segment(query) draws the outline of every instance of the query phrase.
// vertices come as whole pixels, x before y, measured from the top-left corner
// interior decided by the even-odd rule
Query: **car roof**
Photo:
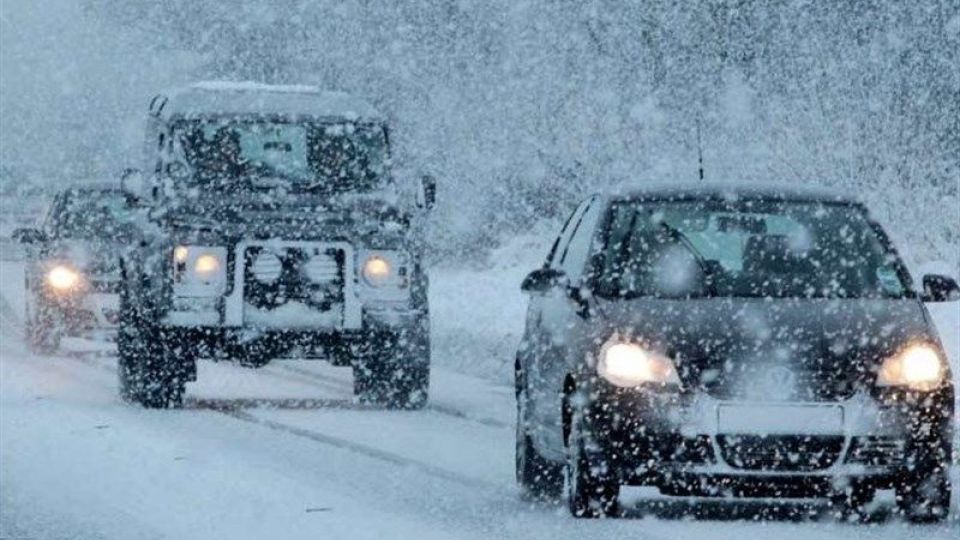
[[[300,85],[272,85],[250,82],[209,81],[196,83],[157,95],[150,103],[150,114],[169,120],[173,118],[192,118],[222,115],[249,115],[299,117],[334,120],[343,120],[382,123],[385,119],[370,103],[344,92],[324,90],[314,86]]]
[[[752,183],[731,183],[712,182],[708,183],[688,184],[679,183],[669,184],[657,184],[635,187],[629,187],[612,192],[606,195],[613,200],[718,200],[725,201],[748,200],[792,201],[799,202],[825,202],[843,204],[863,205],[858,198],[841,190],[819,186],[799,186],[781,183],[756,184]]]

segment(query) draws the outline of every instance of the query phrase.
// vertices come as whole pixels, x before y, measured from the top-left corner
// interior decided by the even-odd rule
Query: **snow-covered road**
[[[352,402],[349,371],[319,363],[280,361],[258,371],[225,364],[201,363],[198,383],[189,384],[187,407],[176,411],[148,411],[122,404],[116,396],[115,358],[108,352],[78,352],[50,358],[32,356],[23,349],[16,310],[18,270],[5,262],[0,268],[6,305],[0,316],[0,538],[426,538],[753,538],[958,538],[958,522],[932,527],[910,526],[889,515],[889,501],[880,501],[871,524],[836,523],[817,503],[696,501],[696,519],[686,518],[693,501],[664,501],[641,489],[626,493],[627,520],[575,521],[560,507],[520,502],[513,483],[513,397],[510,387],[438,367],[433,375],[431,405],[424,411],[402,412],[363,409]],[[760,511],[767,515],[762,521],[749,518]]]

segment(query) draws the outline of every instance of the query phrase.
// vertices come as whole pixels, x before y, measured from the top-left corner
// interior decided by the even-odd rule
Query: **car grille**
[[[839,459],[844,443],[844,436],[772,436],[740,435],[717,435],[717,442],[721,455],[726,463],[732,467],[745,470],[801,472],[822,470],[830,467]]]
[[[905,442],[894,438],[884,437],[868,436],[864,437],[853,437],[846,460],[849,463],[855,463],[874,466],[886,466],[898,464],[903,462],[905,453]]]
[[[795,378],[789,391],[774,390],[777,395],[753,395],[750,389],[759,387],[763,391],[764,380],[749,380],[762,375],[762,368],[755,370],[747,370],[740,375],[722,374],[710,381],[703,383],[703,388],[712,397],[722,400],[738,400],[828,402],[841,401],[852,397],[856,390],[854,382],[844,377],[838,377],[836,372],[825,370],[824,372],[802,371],[793,372]]]
[[[335,304],[341,304],[344,299],[345,267],[346,253],[342,248],[325,246],[317,247],[294,247],[276,248],[261,246],[247,247],[244,253],[244,301],[260,309],[271,309],[293,301],[299,302],[321,311],[328,311]]]

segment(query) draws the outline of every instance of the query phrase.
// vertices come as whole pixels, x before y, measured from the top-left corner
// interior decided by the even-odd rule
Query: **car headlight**
[[[931,390],[936,388],[944,381],[947,371],[945,362],[939,350],[927,344],[914,344],[885,360],[881,366],[877,378],[877,386],[898,386],[921,391]]]
[[[390,286],[405,288],[408,284],[407,270],[401,252],[382,251],[378,252],[370,252],[363,254],[360,271],[364,281],[368,285],[375,288]]]
[[[174,282],[175,292],[178,296],[204,296],[220,294],[225,290],[226,280],[226,248],[210,246],[189,246],[181,245],[175,247],[173,251]]]
[[[681,384],[673,361],[666,356],[633,343],[616,342],[606,344],[601,351],[597,367],[598,374],[612,384],[622,387],[634,387],[646,384],[651,384],[664,386]]]
[[[65,292],[75,288],[81,283],[81,277],[80,273],[66,265],[56,265],[47,272],[46,279],[48,285],[58,292]]]

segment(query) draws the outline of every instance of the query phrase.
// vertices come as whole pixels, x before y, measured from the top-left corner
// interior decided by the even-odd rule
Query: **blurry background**
[[[939,261],[957,274],[960,244],[960,0],[898,2],[862,0],[857,2],[620,0],[436,0],[253,0],[241,4],[211,0],[3,0],[0,4],[0,180],[5,215],[24,208],[37,190],[92,178],[107,179],[137,159],[148,98],[160,89],[200,79],[245,79],[278,83],[311,83],[358,94],[376,103],[393,120],[398,162],[404,171],[433,173],[442,181],[432,240],[438,260],[479,260],[512,232],[533,227],[547,231],[583,194],[612,185],[696,180],[696,121],[701,118],[707,179],[829,184],[862,194],[914,262]]]

